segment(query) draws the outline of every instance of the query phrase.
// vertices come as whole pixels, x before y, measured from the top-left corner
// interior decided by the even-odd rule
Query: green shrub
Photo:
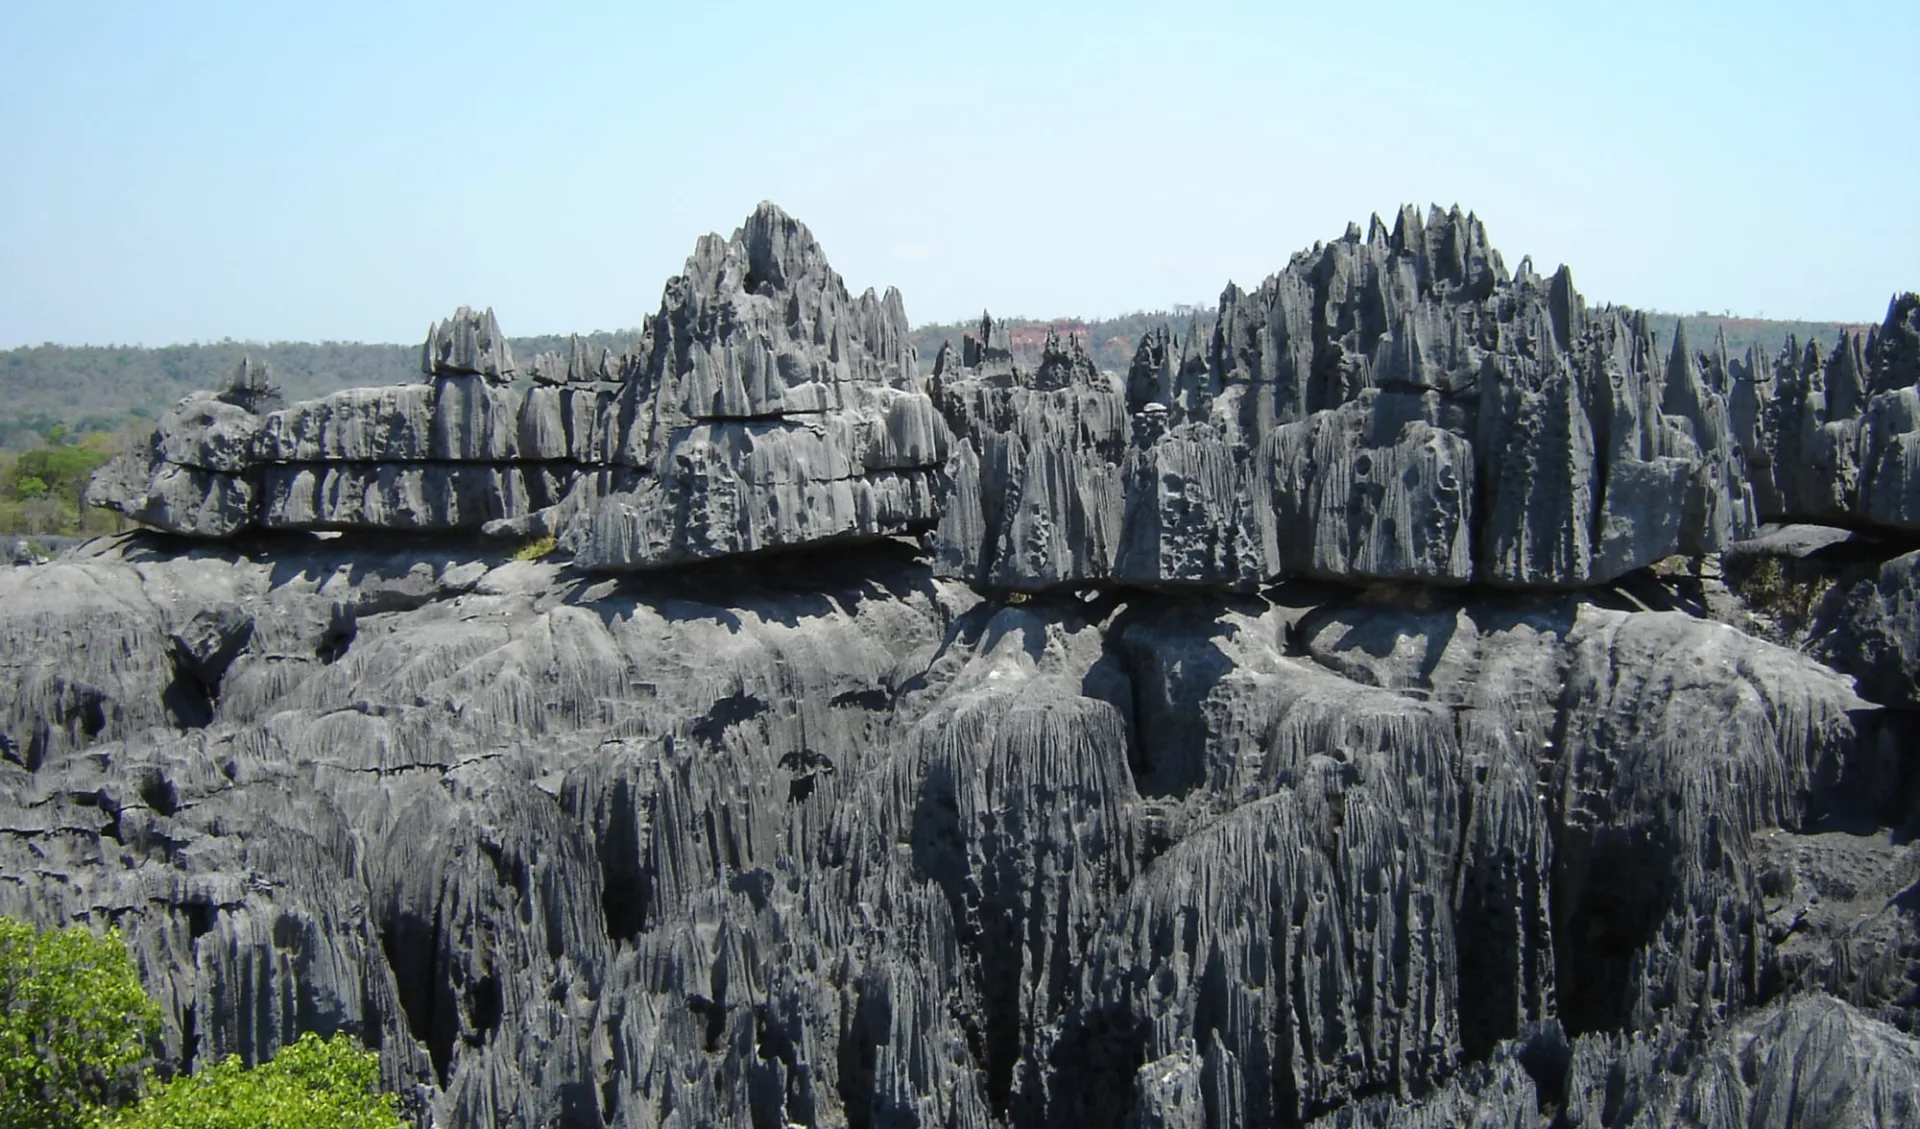
[[[1789,636],[1808,626],[1812,621],[1814,611],[1831,583],[1826,580],[1798,581],[1790,577],[1778,559],[1769,557],[1759,562],[1738,586],[1738,595],[1754,611],[1772,617]]]
[[[326,1041],[309,1032],[262,1065],[249,1070],[236,1055],[193,1074],[156,1086],[147,1098],[100,1121],[100,1129],[396,1129],[405,1125],[392,1095],[378,1092],[378,1058],[346,1035],[336,1035]]]
[[[22,923],[0,917],[0,1128],[9,1129],[377,1129],[404,1127],[393,1096],[378,1092],[378,1059],[344,1034],[325,1040],[310,1032],[259,1067],[247,1069],[236,1056],[163,1083],[151,1068],[149,1049],[160,1033],[160,1008],[145,995],[124,942],[115,929],[98,936],[79,926],[42,932]]]
[[[98,936],[80,925],[42,933],[22,923],[0,917],[0,1124],[15,1129],[37,1129],[76,1125],[86,1110],[137,1093],[150,1042],[159,1036],[159,1008],[144,993],[127,950],[116,930]]]

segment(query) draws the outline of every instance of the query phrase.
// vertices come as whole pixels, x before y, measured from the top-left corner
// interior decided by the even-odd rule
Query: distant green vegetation
[[[386,385],[419,379],[419,346],[334,342],[312,343],[251,343],[231,341],[159,347],[41,345],[0,352],[0,449],[33,446],[52,426],[63,425],[73,434],[116,432],[129,424],[150,423],[191,391],[221,388],[244,356],[270,364],[275,380],[292,399],[309,399],[348,387]],[[567,352],[568,339],[560,334],[509,339],[517,361],[524,367],[541,351]],[[621,352],[640,336],[637,329],[582,335],[596,354],[603,346]]]
[[[35,437],[40,445],[17,451],[0,450],[0,533],[52,534],[69,535],[114,532],[124,524],[123,519],[85,506],[82,500],[88,478],[129,440],[127,435],[98,431],[76,434],[57,423]]]
[[[1830,351],[1843,330],[1863,335],[1870,326],[1863,323],[1841,323],[1743,318],[1726,315],[1712,315],[1703,311],[1685,316],[1662,312],[1648,312],[1648,321],[1663,347],[1671,344],[1676,323],[1684,320],[1690,347],[1700,351],[1712,351],[1717,332],[1724,330],[1730,359],[1744,358],[1750,346],[1758,346],[1766,356],[1775,356],[1790,337],[1796,339],[1802,348],[1810,341],[1819,341],[1823,351]]]

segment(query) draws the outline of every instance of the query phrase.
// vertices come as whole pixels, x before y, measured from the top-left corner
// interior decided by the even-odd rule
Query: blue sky
[[[0,345],[311,339],[412,341],[459,303],[492,305],[510,334],[635,326],[704,231],[731,231],[759,200],[772,199],[810,225],[851,287],[899,285],[915,323],[994,313],[1091,316],[1213,300],[1228,280],[1254,286],[1298,249],[1405,201],[1457,203],[1480,214],[1511,266],[1528,253],[1543,272],[1566,261],[1589,298],[1675,310],[1877,321],[1892,291],[1920,287],[1920,65],[1913,60],[1913,0],[1876,4],[888,4],[205,4],[12,0],[0,8]]]

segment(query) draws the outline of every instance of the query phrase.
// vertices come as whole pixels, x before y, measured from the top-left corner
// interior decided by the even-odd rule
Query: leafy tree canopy
[[[22,923],[0,918],[0,1125],[25,1129],[48,1129],[79,1124],[83,1110],[129,1096],[139,1084],[150,1041],[158,1036],[160,1012],[142,989],[127,950],[116,931],[96,935],[80,925],[42,933]]]
[[[155,1088],[145,1099],[102,1120],[98,1129],[398,1129],[406,1124],[397,1112],[395,1097],[378,1092],[378,1058],[346,1035],[336,1035],[326,1041],[309,1032],[266,1063],[250,1070],[234,1055],[191,1076],[181,1076]]]
[[[250,1069],[236,1056],[163,1082],[151,1066],[149,1049],[160,1033],[160,1009],[143,991],[127,948],[115,929],[98,936],[80,925],[46,932],[0,917],[0,1127],[19,1129],[404,1129],[394,1096],[378,1091],[378,1058],[345,1034],[326,1039],[309,1032],[266,1063]]]

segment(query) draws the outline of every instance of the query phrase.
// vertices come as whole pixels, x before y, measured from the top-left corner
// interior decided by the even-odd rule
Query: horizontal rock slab
[[[488,523],[538,511],[559,503],[573,477],[539,466],[445,463],[388,464],[309,464],[269,465],[262,473],[259,524],[265,529],[330,530],[377,528],[399,530],[479,530]]]

